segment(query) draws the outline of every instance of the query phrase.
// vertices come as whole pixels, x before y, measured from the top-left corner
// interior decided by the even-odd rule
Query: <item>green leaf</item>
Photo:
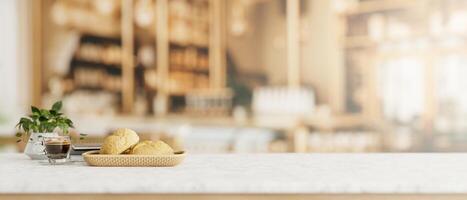
[[[22,141],[21,139],[20,139],[15,142],[18,143]]]
[[[31,106],[31,111],[33,114],[38,113],[40,113],[40,111],[37,107],[33,106]]]
[[[78,135],[83,136],[87,136],[88,134],[81,133]]]
[[[39,121],[44,122],[48,120],[48,118],[44,116],[40,116],[39,119]]]
[[[27,118],[23,117],[20,119],[20,123],[26,123],[31,122],[31,120]]]
[[[60,111],[62,107],[62,101],[57,101],[59,102],[54,103],[52,107],[52,110],[56,111]]]
[[[22,117],[19,122],[16,126],[20,131],[21,129],[25,131],[25,132],[29,132],[30,126],[30,125],[32,122],[32,120],[28,118]]]
[[[15,136],[17,137],[21,137],[22,135],[22,133],[18,132],[18,134],[17,132]]]
[[[40,113],[36,113],[29,116],[33,121],[34,121],[39,119],[40,115]]]
[[[40,110],[41,118],[42,116],[49,117],[50,115],[50,114],[49,110],[43,109]]]
[[[69,119],[65,119],[65,121],[66,125],[72,128],[74,128],[73,122]]]

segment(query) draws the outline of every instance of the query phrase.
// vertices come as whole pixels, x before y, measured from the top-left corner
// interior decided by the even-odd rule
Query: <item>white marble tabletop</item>
[[[404,194],[467,193],[467,154],[430,154],[425,154],[238,154],[216,155],[188,155],[183,163],[176,167],[164,168],[147,167],[143,168],[124,168],[114,167],[108,168],[87,166],[83,161],[76,161],[71,164],[59,166],[51,166],[41,161],[33,161],[21,154],[0,154],[0,194],[11,193],[62,193],[86,194],[99,193],[163,194],[217,194],[221,193],[240,194],[255,194],[259,193],[276,194],[289,194],[293,193],[312,194],[366,194],[370,193],[379,194],[393,193]]]

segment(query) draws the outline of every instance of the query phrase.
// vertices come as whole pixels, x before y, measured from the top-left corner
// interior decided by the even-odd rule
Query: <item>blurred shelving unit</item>
[[[121,0],[86,1],[43,0],[37,3],[39,17],[33,20],[40,28],[35,31],[40,33],[38,41],[43,41],[34,52],[37,58],[34,66],[39,66],[35,92],[40,91],[34,98],[34,102],[45,105],[54,99],[66,99],[71,95],[75,95],[69,107],[79,107],[87,103],[98,104],[102,108],[111,106],[111,110],[97,110],[97,114],[106,113],[138,115],[152,114],[163,115],[176,112],[184,112],[186,105],[185,97],[191,91],[198,90],[225,89],[225,52],[223,42],[223,11],[224,1],[204,0]],[[65,58],[57,57],[54,51],[67,52]],[[57,68],[55,59],[63,59]],[[80,110],[95,110],[95,108]]]
[[[161,117],[147,123],[150,124],[175,114],[194,114],[183,120],[189,123],[198,116],[226,116],[229,125],[234,127],[253,126],[265,128],[283,133],[292,147],[289,151],[302,152],[307,150],[303,147],[318,141],[326,141],[331,146],[322,146],[323,151],[341,151],[351,149],[352,135],[356,135],[363,140],[370,143],[371,147],[355,147],[356,151],[376,151],[381,149],[381,145],[377,131],[365,129],[368,124],[382,124],[381,98],[377,92],[378,82],[375,74],[379,73],[375,65],[379,64],[383,58],[394,55],[389,53],[381,54],[375,50],[382,42],[374,39],[375,33],[368,33],[367,23],[379,20],[390,14],[415,9],[418,17],[428,9],[424,1],[381,0],[377,1],[358,1],[357,6],[340,13],[343,28],[342,43],[346,58],[346,108],[342,115],[330,117],[310,116],[288,123],[283,120],[260,124],[249,121],[236,124],[231,116],[232,100],[233,92],[226,87],[226,61],[225,0],[43,0],[33,3],[39,5],[37,18],[33,24],[37,26],[37,48],[34,55],[37,73],[35,92],[39,91],[35,98],[36,105],[42,101],[44,106],[55,99],[69,99],[70,95],[75,95],[72,102],[64,106],[79,114],[98,116],[108,114],[119,117],[124,116],[141,117],[134,121],[145,119],[147,115]],[[281,5],[286,7],[286,45],[287,89],[297,89],[303,87],[300,65],[301,15],[301,0],[288,0]],[[302,127],[308,128],[312,139],[303,138]],[[344,141],[346,147],[340,148],[338,141]],[[49,47],[54,45],[63,47],[54,50]],[[68,52],[68,56],[62,56],[57,52]],[[62,59],[59,66],[54,59]],[[90,108],[82,109],[82,105],[90,105]],[[377,15],[376,19],[370,20],[373,14]],[[277,142],[279,149],[285,145]],[[425,121],[429,122],[431,117],[425,117]],[[320,151],[318,147],[314,147],[313,151]],[[361,129],[355,130],[355,127],[366,127]],[[389,39],[385,41],[407,39]],[[213,105],[206,106],[208,101]]]
[[[433,1],[393,1],[379,0],[377,1],[342,1],[345,9],[339,11],[341,30],[341,44],[345,57],[345,81],[346,85],[345,104],[345,112],[352,116],[357,116],[373,127],[378,127],[377,131],[382,133],[379,146],[387,151],[406,151],[414,149],[414,142],[409,133],[398,134],[398,126],[404,126],[405,123],[387,116],[388,98],[383,95],[395,93],[386,91],[384,85],[395,84],[382,78],[388,75],[382,71],[385,65],[391,60],[391,56],[401,51],[384,51],[384,45],[398,43],[411,40],[425,34],[425,23],[423,19],[427,14]],[[424,116],[419,116],[423,121],[427,121],[429,112],[423,112]],[[407,56],[416,52],[412,50],[400,56]],[[407,143],[399,147],[386,145]],[[426,108],[430,107],[423,104],[427,102],[419,102]],[[395,31],[402,31],[401,34]],[[405,81],[400,79],[400,83]]]
[[[447,73],[451,73],[450,79],[457,79],[455,74],[460,72],[465,64],[460,55],[466,55],[465,36],[467,29],[463,28],[467,18],[464,10],[467,6],[466,2],[451,0],[438,0],[390,1],[386,0],[370,1],[342,1],[345,8],[338,11],[342,24],[341,45],[345,55],[346,85],[346,109],[348,113],[360,114],[377,122],[392,139],[398,141],[393,143],[408,144],[398,149],[403,151],[412,150],[434,150],[438,142],[444,148],[458,139],[447,139],[446,133],[459,131],[463,125],[456,122],[449,124],[443,124],[447,121],[456,121],[462,114],[462,97],[458,95],[450,95],[450,91],[456,94],[460,92],[458,86],[464,84],[460,81],[452,82],[450,86],[447,80]],[[457,109],[447,111],[454,107]],[[439,136],[440,140],[435,139]]]

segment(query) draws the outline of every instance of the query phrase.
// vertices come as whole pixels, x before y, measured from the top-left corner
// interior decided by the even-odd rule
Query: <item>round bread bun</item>
[[[149,141],[143,141],[134,146],[131,152],[131,154],[144,155],[170,155],[175,154],[173,150],[169,145],[162,141],[155,141],[157,142]]]
[[[120,154],[131,148],[133,146],[137,144],[139,140],[139,138],[135,131],[125,128],[121,128],[113,132],[113,134],[105,138],[102,146],[100,152],[102,154],[109,154],[113,155]]]

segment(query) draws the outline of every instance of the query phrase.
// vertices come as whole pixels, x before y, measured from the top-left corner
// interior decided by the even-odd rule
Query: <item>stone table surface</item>
[[[150,167],[94,167],[88,166],[78,157],[74,157],[72,164],[52,166],[42,161],[35,161],[28,159],[24,154],[0,154],[0,194],[12,193],[103,194],[220,194],[224,193],[235,194],[380,194],[467,194],[467,154],[433,154],[429,153],[419,154],[231,154],[209,155],[192,155],[188,154],[183,163],[175,167],[160,168]]]

